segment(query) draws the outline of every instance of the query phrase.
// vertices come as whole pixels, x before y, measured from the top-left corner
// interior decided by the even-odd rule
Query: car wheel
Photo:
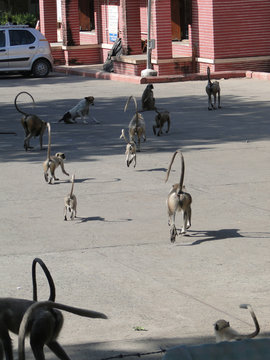
[[[32,72],[35,77],[46,77],[50,71],[50,65],[47,61],[43,59],[36,60],[32,67]]]

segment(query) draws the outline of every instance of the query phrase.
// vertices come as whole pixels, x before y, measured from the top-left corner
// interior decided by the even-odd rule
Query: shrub
[[[37,17],[33,14],[29,13],[11,14],[10,12],[2,12],[0,16],[0,24],[3,25],[7,23],[10,18],[13,24],[24,25],[28,25],[32,27],[35,27],[37,21]]]

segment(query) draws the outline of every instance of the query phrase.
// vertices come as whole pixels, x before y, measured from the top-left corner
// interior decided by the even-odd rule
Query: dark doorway
[[[172,34],[172,40],[174,41],[178,41],[186,39],[188,39],[188,25],[190,25],[192,21],[192,0],[171,0],[171,12]]]
[[[91,31],[95,29],[94,12],[94,0],[79,0],[79,14],[80,30],[83,31]]]

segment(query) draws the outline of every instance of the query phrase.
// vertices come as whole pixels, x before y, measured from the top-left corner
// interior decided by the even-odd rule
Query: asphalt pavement
[[[220,318],[230,321],[231,326],[243,333],[253,332],[254,325],[248,311],[238,308],[241,303],[251,303],[261,326],[261,337],[270,335],[270,308],[269,261],[270,239],[269,221],[270,209],[270,82],[248,78],[220,80],[222,109],[208,112],[204,81],[176,82],[153,85],[157,108],[170,110],[172,124],[170,132],[159,137],[153,135],[154,112],[144,112],[147,140],[141,144],[142,151],[137,154],[137,166],[128,168],[125,163],[125,142],[119,138],[122,128],[127,128],[135,108],[131,102],[127,112],[123,111],[127,97],[134,94],[139,104],[145,85],[102,80],[53,73],[46,79],[25,78],[20,76],[0,76],[1,106],[0,121],[1,129],[0,140],[1,171],[0,176],[0,249],[1,297],[32,298],[31,264],[34,257],[41,257],[50,270],[56,285],[56,298],[58,302],[103,312],[109,316],[108,320],[88,319],[67,313],[59,340],[72,360],[99,360],[116,355],[158,351],[179,344],[200,344],[214,341],[213,323]],[[70,178],[56,170],[59,180],[50,186],[44,181],[42,163],[46,159],[47,133],[44,137],[44,150],[40,151],[38,138],[31,140],[32,150],[25,153],[23,146],[24,132],[20,122],[20,115],[14,107],[14,98],[21,91],[29,91],[36,101],[34,109],[26,96],[21,97],[19,105],[46,121],[50,121],[52,130],[52,153],[65,152],[65,170],[76,177],[74,192],[78,200],[78,217],[73,221],[63,221],[64,198],[71,188]],[[180,161],[176,158],[168,183],[163,182],[173,151],[181,149],[186,160],[185,185],[192,198],[192,225],[186,236],[177,236],[175,243],[171,245],[167,221],[166,198],[172,184],[179,180]],[[95,106],[91,107],[88,126],[79,121],[73,125],[58,123],[63,114],[85,96],[95,96]],[[38,295],[40,300],[47,299],[49,291],[45,276],[38,270]],[[162,354],[150,354],[145,359],[160,359]],[[181,214],[177,214],[176,223],[179,230],[182,224]],[[55,359],[48,349],[45,359]],[[33,358],[27,342],[27,358]],[[17,338],[13,335],[15,351]]]

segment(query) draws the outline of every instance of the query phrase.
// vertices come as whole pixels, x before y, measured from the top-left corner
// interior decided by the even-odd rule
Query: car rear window
[[[32,34],[32,33],[27,30],[9,30],[10,41],[10,45],[12,46],[21,45],[33,44],[31,43],[35,42],[35,38]]]

